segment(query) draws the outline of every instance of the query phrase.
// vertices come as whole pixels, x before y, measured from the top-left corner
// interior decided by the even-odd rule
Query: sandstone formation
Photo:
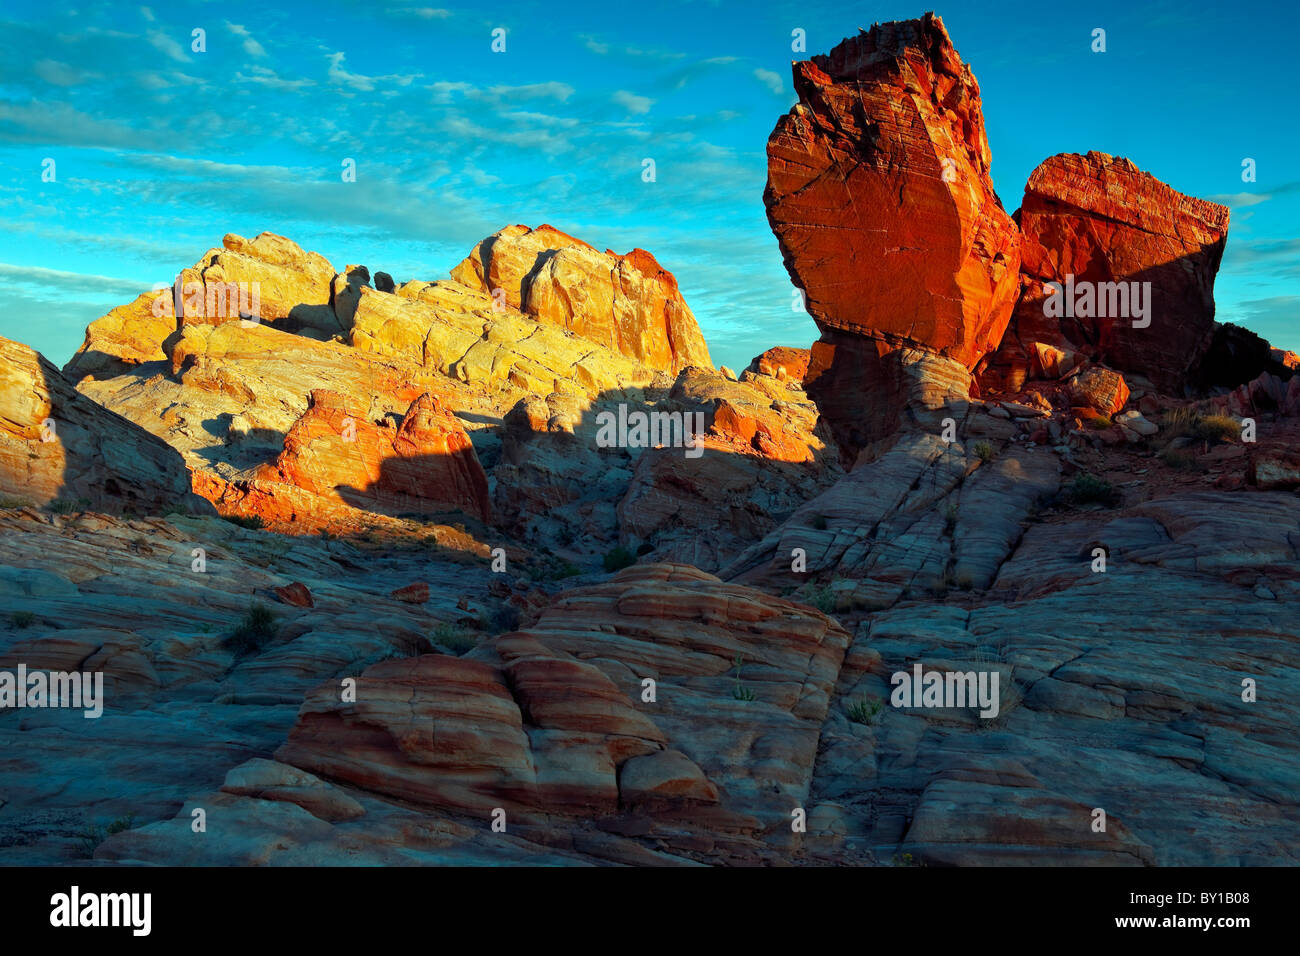
[[[1210,348],[1214,333],[1213,285],[1226,242],[1229,212],[1224,206],[1183,195],[1125,159],[1091,151],[1085,155],[1062,154],[1048,158],[1031,174],[1017,218],[1023,238],[1021,269],[1026,284],[1004,347],[991,361],[994,381],[1014,389],[1023,381],[1034,342],[1082,352],[1121,371],[1140,373],[1166,392],[1181,394]],[[1068,314],[1055,316],[1047,283],[1059,283],[1070,300]],[[1144,315],[1138,316],[1131,283],[1139,283]],[[1097,287],[1104,283],[1122,283],[1123,287]]]
[[[133,302],[116,308],[87,327],[83,344],[63,369],[63,374],[75,385],[88,376],[108,378],[129,373],[143,363],[160,362],[166,359],[163,343],[176,329],[173,295],[167,290],[143,293]]]
[[[956,53],[941,20],[929,13],[924,19],[880,24],[838,45],[828,54],[793,64],[794,86],[800,102],[778,123],[768,142],[769,176],[764,199],[789,272],[823,334],[821,355],[814,352],[807,383],[813,397],[836,405],[824,411],[842,445],[855,452],[854,422],[894,419],[902,411],[874,386],[876,373],[893,378],[900,348],[923,349],[969,369],[999,344],[1017,297],[1020,235],[993,190],[978,82]],[[874,367],[849,390],[844,385],[865,361]]]
[[[230,233],[223,238],[223,249],[210,249],[192,269],[183,270],[178,280],[181,286],[180,324],[216,325],[244,320],[266,322],[289,331],[313,330],[320,335],[330,335],[340,328],[331,303],[336,271],[323,256],[306,251],[287,238],[266,232],[251,240]],[[251,304],[255,288],[257,309],[244,312],[245,297]],[[192,283],[201,288],[201,295],[187,288]]]
[[[535,229],[515,224],[480,242],[468,258],[452,270],[452,279],[493,296],[500,289],[506,304],[543,322],[561,327],[648,367],[674,372],[692,364],[712,368],[705,343],[671,273],[663,269],[651,254],[638,248],[625,255],[600,251],[545,224]]]
[[[203,506],[190,492],[189,478],[180,454],[138,426],[80,395],[55,367],[38,353],[16,342],[0,338],[0,492],[7,500],[33,505],[59,504],[69,510],[87,508],[160,514],[170,510]]]
[[[432,512],[461,510],[485,520],[488,512],[487,480],[468,437],[458,420],[433,396],[426,392],[412,403],[396,429],[374,427],[357,411],[349,408],[344,397],[326,390],[313,390],[308,409],[285,436],[285,447],[275,466],[275,478],[322,496],[342,491],[356,496],[355,504],[366,504],[367,510]]]
[[[99,720],[67,706],[0,713],[0,864],[257,866],[414,865],[1293,865],[1300,861],[1300,681],[1293,660],[1300,589],[1300,362],[1245,330],[1213,323],[1212,282],[1227,225],[1226,210],[1182,195],[1102,153],[1051,158],[1032,178],[1016,229],[992,192],[978,87],[936,17],[877,26],[794,68],[799,103],[769,141],[768,215],[821,334],[811,348],[770,347],[739,374],[714,367],[675,280],[647,252],[605,253],[549,227],[511,226],[478,244],[449,280],[401,282],[356,263],[339,269],[281,236],[229,237],[178,278],[198,288],[189,302],[147,293],[92,324],[65,377],[32,351],[0,339],[0,670],[90,671],[105,679]],[[1046,282],[1150,281],[1149,327],[1044,312]],[[989,688],[988,700],[898,701],[899,678],[922,672]],[[263,304],[242,320],[239,287],[257,282]],[[204,839],[190,827],[196,808],[209,815]]]
[[[978,82],[956,53],[940,18],[928,14],[923,20],[878,24],[821,56],[793,64],[794,86],[800,102],[778,123],[768,142],[769,178],[764,200],[789,270],[820,327],[931,349],[970,367],[999,342],[1016,296],[1019,236],[993,190]]]

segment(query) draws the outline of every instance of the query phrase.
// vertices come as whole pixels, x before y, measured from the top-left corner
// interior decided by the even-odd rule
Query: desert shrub
[[[1092,428],[1096,430],[1104,430],[1112,427],[1113,421],[1109,415],[1100,415],[1099,416],[1088,419],[1087,424]]]
[[[746,702],[751,702],[755,700],[756,696],[755,692],[744,686],[741,679],[741,671],[743,663],[743,655],[737,655],[734,661],[736,671],[735,684],[733,690],[733,698],[739,701]]]
[[[865,698],[861,698],[852,702],[845,711],[849,720],[856,723],[867,725],[874,724],[882,709],[882,702],[878,700],[870,701]]]
[[[1121,497],[1119,492],[1110,482],[1093,475],[1085,473],[1075,477],[1067,488],[1066,497],[1071,503],[1078,504],[1096,503],[1108,506],[1113,506],[1119,503]]]
[[[490,612],[484,611],[479,615],[479,629],[492,634],[499,634],[517,630],[521,619],[520,611],[514,606],[509,604],[504,604],[497,607]]]
[[[945,525],[944,529],[946,534],[951,535],[955,528],[959,515],[959,506],[954,502],[949,502],[944,505],[943,514]]]
[[[257,653],[274,637],[277,632],[275,613],[269,608],[258,602],[254,602],[234,630],[224,639],[223,644],[238,656],[244,656]]]
[[[134,814],[111,821],[108,825],[94,824],[89,824],[76,834],[80,842],[81,848],[86,857],[93,857],[95,849],[109,837],[130,829],[134,822]]]
[[[10,623],[12,628],[17,629],[24,629],[33,625],[36,620],[34,613],[29,611],[14,611],[10,617]]]
[[[1158,454],[1159,459],[1168,466],[1180,470],[1193,470],[1199,465],[1196,456],[1188,451],[1170,448],[1166,448]]]
[[[983,463],[987,463],[995,457],[995,449],[992,443],[987,440],[980,440],[974,444],[973,449],[974,453]]]
[[[461,656],[474,648],[477,644],[476,640],[464,630],[449,623],[444,622],[438,625],[433,634],[432,639],[434,643],[444,648],[457,656]]]
[[[1180,437],[1189,437],[1200,441],[1225,442],[1239,438],[1241,433],[1241,425],[1236,419],[1225,415],[1205,415],[1190,408],[1179,408],[1166,415],[1162,429],[1162,435],[1169,443]]]
[[[1198,438],[1212,442],[1227,442],[1239,438],[1241,434],[1241,424],[1231,416],[1219,415],[1201,417],[1194,427],[1194,435]]]
[[[805,597],[806,603],[824,613],[828,614],[836,610],[836,599],[831,587],[827,585],[819,587],[815,587],[807,591]]]
[[[615,572],[631,566],[635,564],[636,558],[632,552],[620,545],[611,550],[603,559],[604,569],[608,572]]]
[[[226,521],[242,528],[253,530],[261,530],[265,528],[265,522],[259,515],[246,515],[228,514],[220,516]]]

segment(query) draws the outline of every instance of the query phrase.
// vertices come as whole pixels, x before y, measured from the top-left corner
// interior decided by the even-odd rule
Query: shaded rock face
[[[1018,290],[1019,236],[993,189],[978,83],[956,53],[940,18],[928,14],[924,19],[881,24],[841,43],[828,54],[793,64],[794,87],[800,102],[778,123],[768,142],[769,172],[764,201],[792,279],[805,292],[807,309],[823,331],[834,330],[937,351],[970,368],[1000,342]]]
[[[494,481],[493,512],[499,526],[525,539],[557,541],[564,544],[604,542],[602,554],[619,545],[649,560],[689,563],[706,571],[714,570],[772,527],[774,518],[833,481],[840,471],[827,432],[817,424],[817,410],[794,380],[746,373],[741,381],[728,380],[721,373],[692,367],[682,371],[674,382],[641,390],[617,390],[599,394],[590,403],[557,393],[522,400],[503,417],[501,457],[491,470]],[[670,423],[658,447],[600,447],[601,421],[614,422],[621,416],[655,415],[690,424],[696,448],[677,447],[679,436]]]
[[[28,347],[0,338],[0,494],[31,505],[46,505],[60,500],[78,506],[113,511],[128,509],[154,514],[172,509],[207,508],[206,504],[191,494],[189,476],[179,453],[138,426],[80,395],[53,365]]]
[[[1194,384],[1200,388],[1224,387],[1235,388],[1256,379],[1262,374],[1270,374],[1286,379],[1292,377],[1297,366],[1294,354],[1271,348],[1267,340],[1249,330],[1231,323],[1215,323],[1213,340],[1194,377]]]
[[[836,440],[844,461],[851,464],[860,452],[895,435],[904,425],[918,425],[937,431],[949,405],[964,406],[972,384],[970,373],[964,365],[931,351],[918,348],[893,348],[883,341],[830,330],[813,347],[804,384]]]
[[[672,274],[662,268],[651,254],[638,248],[625,255],[600,251],[545,224],[535,229],[518,225],[508,227],[481,242],[466,260],[451,271],[453,280],[493,295],[499,288],[506,304],[548,324],[557,325],[654,369],[676,372],[689,365],[712,368],[705,342]]]
[[[1021,268],[1025,287],[1004,347],[990,362],[991,380],[1014,389],[1022,383],[1034,341],[1078,351],[1122,371],[1140,373],[1166,393],[1182,394],[1211,345],[1214,332],[1213,284],[1225,246],[1229,217],[1227,207],[1183,195],[1125,159],[1091,151],[1087,155],[1061,154],[1045,160],[1030,176],[1018,218],[1023,240]],[[1101,283],[1150,283],[1144,290],[1144,317],[1107,292],[1106,316],[1097,302],[1088,316],[1046,315],[1050,291],[1046,283],[1065,283],[1070,275],[1080,295]]]

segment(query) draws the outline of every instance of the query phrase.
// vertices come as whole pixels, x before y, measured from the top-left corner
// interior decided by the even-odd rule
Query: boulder
[[[1180,394],[1194,379],[1215,335],[1213,286],[1226,240],[1230,212],[1226,207],[1180,193],[1125,159],[1093,151],[1085,155],[1061,154],[1048,158],[1031,173],[1017,218],[1023,238],[1021,267],[1024,289],[1003,347],[990,361],[989,383],[1017,390],[1028,372],[1033,341],[1073,350],[1125,372],[1141,373],[1162,391]],[[1058,295],[1048,283],[1062,287]]]
[[[940,18],[928,13],[923,19],[878,24],[821,55],[792,66],[797,105],[779,121],[768,142],[769,170],[764,200],[791,278],[805,293],[807,309],[820,328],[929,349],[970,368],[1000,342],[1018,292],[1019,234],[994,192],[978,82],[956,53]]]
[[[1104,415],[1110,416],[1122,410],[1129,398],[1129,389],[1121,375],[1109,369],[1094,366],[1088,368],[1071,381],[1068,390],[1072,403],[1077,406],[1089,407]]]
[[[754,358],[748,367],[748,371],[798,383],[803,383],[807,371],[811,354],[809,349],[777,346],[769,349]]]

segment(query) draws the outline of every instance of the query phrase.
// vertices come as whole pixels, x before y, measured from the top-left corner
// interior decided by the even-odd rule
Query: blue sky
[[[443,278],[477,240],[510,223],[551,224],[604,248],[647,248],[676,275],[718,362],[738,367],[772,344],[807,345],[817,334],[808,317],[791,311],[791,285],[762,207],[766,136],[792,102],[790,31],[805,29],[810,55],[875,22],[920,16],[925,6],[828,2],[490,3],[374,2],[85,4],[57,11],[47,1],[6,0],[0,39],[0,276],[8,288],[0,335],[29,343],[61,365],[80,343],[86,323],[195,261],[226,234],[283,233],[336,264],[361,263],[403,280]],[[1230,204],[1233,222],[1216,289],[1220,320],[1242,323],[1284,347],[1300,350],[1300,143],[1293,95],[1297,5],[1104,2],[1065,6],[951,3],[937,10],[981,83],[996,187],[1009,212],[1017,207],[1029,172],[1052,153],[1096,149],[1124,156],[1184,192]],[[1249,156],[1257,163],[1257,182],[1243,183],[1240,163]],[[1107,52],[1091,53],[1091,32],[1107,30]],[[506,29],[506,52],[491,52],[492,30]],[[206,53],[191,52],[193,29],[206,30]],[[641,181],[645,157],[656,160],[657,181]],[[357,162],[357,182],[341,181],[346,157]],[[54,159],[56,182],[41,181],[44,160]]]

